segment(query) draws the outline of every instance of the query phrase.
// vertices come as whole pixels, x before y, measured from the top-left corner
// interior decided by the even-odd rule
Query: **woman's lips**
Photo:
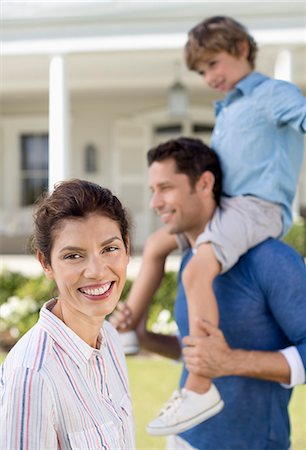
[[[108,297],[111,293],[114,282],[109,282],[99,286],[92,286],[80,288],[78,289],[82,294],[91,299],[95,300],[99,300]]]

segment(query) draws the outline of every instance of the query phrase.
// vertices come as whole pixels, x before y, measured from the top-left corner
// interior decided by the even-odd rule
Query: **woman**
[[[120,202],[110,191],[95,184],[80,180],[72,180],[58,184],[52,194],[44,196],[37,204],[34,219],[33,248],[46,276],[56,282],[59,296],[45,303],[41,310],[38,323],[22,337],[9,353],[1,368],[0,377],[0,396],[1,406],[0,429],[0,448],[19,450],[72,449],[86,450],[101,449],[135,449],[134,426],[125,361],[117,333],[104,318],[115,309],[125,282],[129,253],[128,220]]]

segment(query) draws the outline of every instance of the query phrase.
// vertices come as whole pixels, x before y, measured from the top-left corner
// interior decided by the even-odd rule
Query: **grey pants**
[[[266,201],[253,196],[239,196],[235,197],[221,197],[221,207],[217,207],[213,217],[206,227],[203,233],[199,235],[196,241],[196,248],[203,243],[211,243],[215,252],[216,257],[222,267],[222,274],[234,266],[240,257],[250,249],[270,237],[277,238],[281,236],[283,228],[282,217],[282,210],[280,206]]]

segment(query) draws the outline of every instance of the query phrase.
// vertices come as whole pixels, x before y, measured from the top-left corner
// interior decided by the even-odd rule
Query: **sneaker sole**
[[[124,353],[127,355],[134,354],[140,353],[139,352],[139,346],[123,346]]]
[[[148,425],[146,429],[149,434],[155,436],[159,436],[177,434],[181,433],[196,426],[197,425],[205,421],[219,413],[224,407],[224,403],[221,399],[216,405],[209,409],[183,422],[167,427],[155,427],[153,428]]]

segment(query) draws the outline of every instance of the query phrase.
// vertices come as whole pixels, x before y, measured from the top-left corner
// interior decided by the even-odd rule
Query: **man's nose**
[[[158,209],[162,204],[162,199],[160,194],[156,192],[154,194],[153,192],[150,202],[150,208],[154,209]]]

